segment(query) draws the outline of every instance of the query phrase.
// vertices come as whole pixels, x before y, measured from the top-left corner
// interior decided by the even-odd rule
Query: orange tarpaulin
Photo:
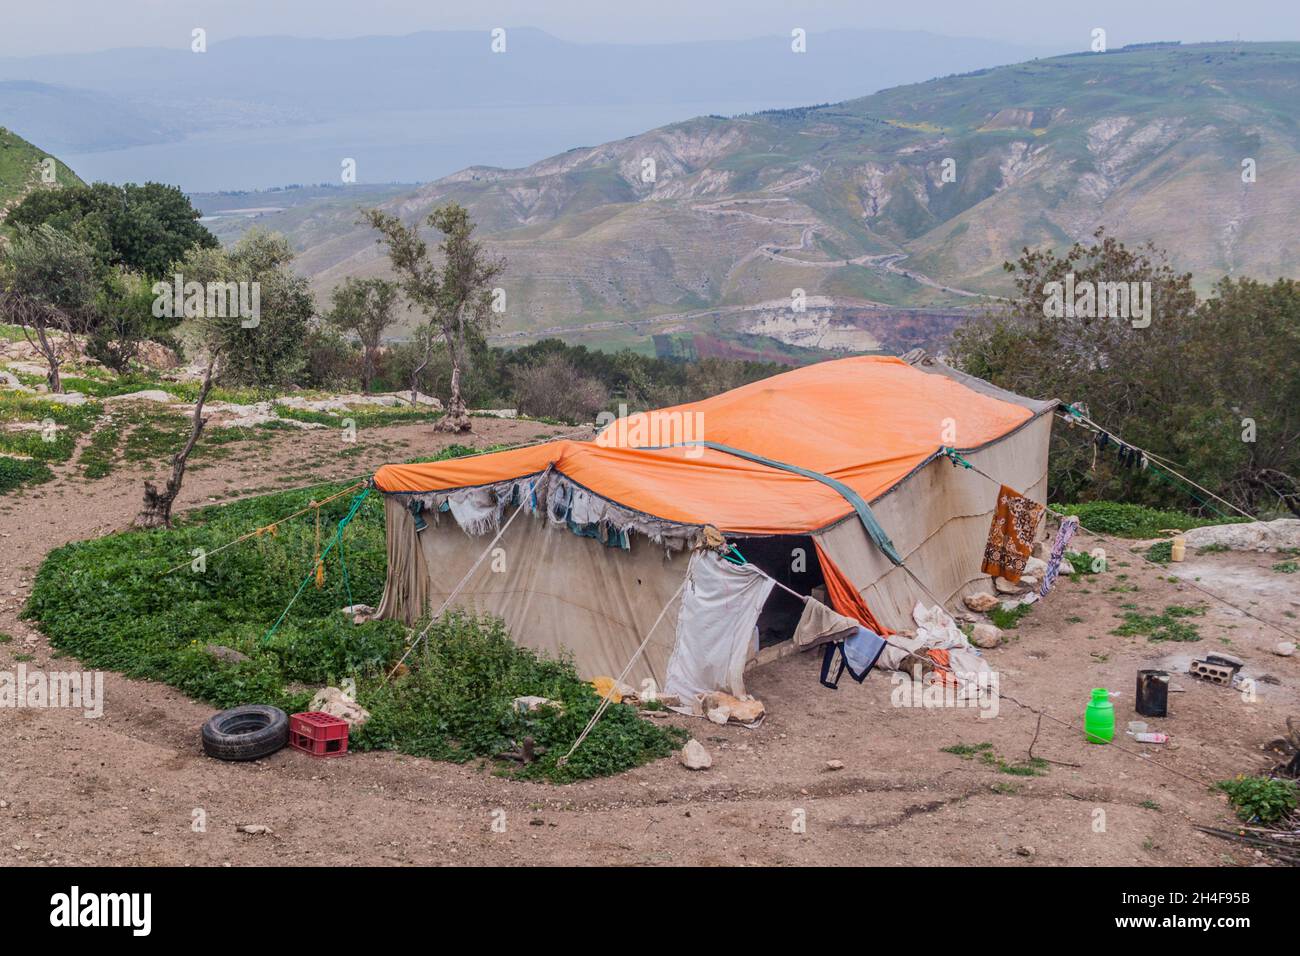
[[[876,619],[860,594],[848,579],[823,549],[820,543],[814,540],[815,549],[822,571],[828,598],[832,607],[836,612],[853,618],[869,629],[882,636],[893,634],[892,630],[883,627]]]
[[[743,534],[799,534],[821,529],[850,514],[853,508],[837,491],[818,481],[707,447],[659,447],[686,441],[708,441],[821,473],[842,482],[868,502],[879,497],[947,444],[969,451],[1008,434],[1033,416],[1030,409],[979,393],[945,376],[926,373],[892,357],[866,356],[819,363],[747,385],[699,402],[619,419],[593,442],[557,441],[531,447],[441,462],[384,466],[374,475],[377,488],[388,493],[442,491],[497,482],[541,472],[548,466],[595,494],[658,518],[684,524],[712,524],[722,531]]]

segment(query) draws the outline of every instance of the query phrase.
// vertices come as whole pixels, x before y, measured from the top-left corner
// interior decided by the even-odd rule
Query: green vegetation
[[[1157,509],[1137,504],[1105,500],[1054,506],[1061,513],[1079,516],[1081,526],[1087,530],[1116,537],[1138,539],[1159,537],[1161,532],[1172,529],[1184,531],[1199,527],[1218,524],[1239,523],[1247,519],[1239,517],[1199,517],[1179,511]]]
[[[307,585],[279,627],[267,634],[315,563],[315,524],[310,515],[278,524],[275,530],[209,557],[201,574],[191,567],[196,549],[212,549],[341,489],[334,485],[269,495],[206,508],[184,516],[171,531],[132,531],[68,545],[51,552],[39,570],[25,613],[49,635],[53,646],[91,666],[167,683],[218,708],[265,702],[291,711],[303,709],[316,688],[354,678],[360,703],[372,711],[373,721],[353,738],[356,749],[383,748],[453,761],[492,757],[531,735],[542,757],[531,765],[510,765],[508,772],[560,781],[616,772],[668,754],[679,744],[677,735],[640,717],[630,705],[612,706],[567,765],[556,765],[600,701],[567,661],[548,660],[512,643],[499,621],[454,617],[439,622],[407,664],[411,670],[384,687],[382,677],[403,652],[409,632],[391,620],[352,625],[338,610],[352,602],[378,603],[386,572],[383,510],[378,496],[368,496],[345,533],[346,582],[337,550],[327,558],[324,588]],[[511,708],[513,697],[532,694],[559,701],[562,707],[521,715]],[[348,495],[321,508],[325,541],[350,505]],[[216,659],[204,650],[209,644],[235,649],[249,658],[237,664]]]
[[[1296,573],[1300,568],[1300,564],[1293,560],[1282,562],[1272,565],[1272,571],[1279,573]]]
[[[999,605],[988,612],[988,618],[995,626],[1002,630],[1008,630],[1015,629],[1021,619],[1030,613],[1033,605],[1027,604],[1019,604],[1009,610],[1005,610]]]
[[[1153,562],[1161,564],[1167,564],[1171,562],[1172,558],[1172,541],[1162,541],[1154,544],[1147,549],[1146,554],[1147,559]]]
[[[1189,617],[1205,615],[1205,608],[1170,605],[1160,615],[1144,614],[1134,611],[1126,611],[1123,617],[1123,623],[1110,633],[1120,636],[1146,636],[1149,642],[1156,643],[1169,641],[1178,642],[1195,642],[1202,639],[1197,627],[1184,619]]]
[[[981,763],[996,768],[998,772],[1014,776],[1043,776],[1049,768],[1048,761],[1034,757],[1024,761],[1013,763],[1007,761],[996,754],[991,743],[986,742],[972,745],[960,744],[940,748],[941,752],[952,754],[966,760],[978,758]]]
[[[20,459],[0,454],[0,494],[28,485],[39,484],[51,479],[53,475],[48,466],[44,462],[30,459]]]
[[[41,164],[50,157],[40,149],[5,128],[0,126],[0,209],[19,200],[31,190],[42,186]],[[55,185],[78,185],[82,182],[66,165],[54,159]]]
[[[1167,253],[1149,244],[1133,250],[1099,230],[1089,239],[1060,250],[1042,244],[1005,265],[1017,291],[993,310],[954,331],[953,358],[964,370],[1023,395],[1055,396],[1087,408],[1086,416],[1112,434],[1102,437],[1091,426],[1054,429],[1049,469],[1049,499],[1066,501],[1118,499],[1159,509],[1194,507],[1208,524],[1210,515],[1228,516],[1231,509],[1173,474],[1163,462],[1177,462],[1178,470],[1248,513],[1268,514],[1284,508],[1300,516],[1300,446],[1282,438],[1300,431],[1300,282],[1284,278],[1268,285],[1249,279],[1222,279],[1203,300],[1193,288],[1191,274],[1175,271]],[[1166,524],[1159,513],[1119,513],[1103,508],[1079,515],[1085,528],[1128,536],[1154,536],[1160,529],[1193,527],[1180,514]],[[1108,289],[1128,288],[1144,282],[1159,321],[1143,321],[1123,302],[1112,309]],[[1048,306],[1068,287],[1107,296],[1106,304],[1085,306],[1083,315]],[[1120,440],[1150,453],[1142,456]]]
[[[1233,779],[1217,782],[1216,787],[1227,794],[1230,802],[1239,819],[1246,822],[1258,821],[1265,824],[1277,823],[1287,817],[1297,807],[1297,785],[1295,781],[1264,777],[1240,775]]]

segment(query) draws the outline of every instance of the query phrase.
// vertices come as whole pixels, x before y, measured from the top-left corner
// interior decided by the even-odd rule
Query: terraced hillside
[[[1102,226],[1126,241],[1157,243],[1205,289],[1222,274],[1300,275],[1300,250],[1291,213],[1300,199],[1300,44],[1160,45],[1043,59],[905,86],[847,102],[732,118],[702,117],[596,147],[571,150],[519,170],[473,167],[385,203],[412,221],[448,199],[467,204],[496,249],[508,258],[509,306],[502,333],[520,339],[547,332],[599,343],[715,329],[768,334],[792,343],[865,347],[873,339],[901,348],[934,334],[955,315],[1008,288],[1001,266],[1024,246],[1063,245]],[[348,275],[382,273],[386,262],[353,210],[333,208],[292,220],[305,268],[324,289]],[[890,342],[898,308],[917,308],[927,323]],[[794,288],[808,295],[806,312],[790,309]],[[1257,182],[1243,183],[1242,162],[1255,163]]]

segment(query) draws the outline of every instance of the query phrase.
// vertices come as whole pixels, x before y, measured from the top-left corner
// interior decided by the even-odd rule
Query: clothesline
[[[1147,458],[1161,465],[1172,474],[1187,484],[1201,491],[1250,520],[1257,520],[1254,516],[1188,478],[1175,469],[1171,460],[1124,440],[1098,424],[1073,405],[1065,405],[1071,414],[1059,414],[1063,421],[1079,425],[1098,434],[1103,435],[1117,444],[1137,451]]]
[[[1297,640],[1297,636],[1288,631],[1283,627],[1265,619],[1246,609],[1234,604],[1221,596],[1205,588],[1195,581],[1188,579],[1180,579],[1184,583],[1246,616],[1276,631],[1291,640]],[[962,466],[973,471],[1001,488],[1002,483],[965,459],[961,459]],[[1122,544],[1121,539],[1083,527],[1089,533],[1106,540]],[[1044,504],[1045,512],[1061,520],[1071,517]],[[1160,563],[1155,561],[1141,551],[1130,551],[1151,564],[1161,567]]]

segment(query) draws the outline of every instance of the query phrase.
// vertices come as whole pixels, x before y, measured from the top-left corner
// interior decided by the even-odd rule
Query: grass
[[[1081,526],[1088,530],[1117,537],[1138,539],[1159,537],[1162,531],[1173,529],[1184,531],[1204,526],[1248,521],[1243,517],[1200,517],[1181,512],[1153,509],[1145,506],[1107,501],[1096,501],[1062,506],[1056,509],[1065,514],[1078,515]]]
[[[1205,614],[1205,608],[1170,605],[1160,615],[1144,614],[1134,611],[1126,611],[1123,617],[1123,623],[1110,633],[1119,636],[1146,636],[1150,643],[1171,642],[1196,642],[1202,639],[1197,627],[1184,619]]]
[[[1275,572],[1288,574],[1295,573],[1300,569],[1300,564],[1293,560],[1273,564],[1271,569]]]
[[[1014,776],[1044,776],[1049,768],[1048,762],[1040,758],[1030,758],[1026,761],[1014,763],[1008,762],[996,754],[991,743],[986,742],[972,745],[960,744],[940,748],[941,752],[952,754],[966,760],[977,759],[982,763],[995,768],[998,772]]]
[[[1105,562],[1094,558],[1091,554],[1084,552],[1067,551],[1063,555],[1073,570],[1070,576],[1071,580],[1076,582],[1083,577],[1102,573],[1105,569]]]
[[[1161,564],[1167,564],[1171,562],[1172,558],[1172,541],[1162,541],[1154,544],[1146,550],[1146,557],[1151,561]]]
[[[52,479],[53,474],[48,465],[41,461],[15,458],[0,454],[0,495],[27,485],[39,484]]]
[[[378,604],[387,570],[383,510],[379,495],[368,496],[345,534],[349,595],[335,551],[327,560],[324,588],[306,587],[274,634],[267,634],[315,562],[315,525],[310,516],[279,524],[277,530],[207,558],[205,571],[195,574],[187,564],[197,548],[209,552],[252,528],[263,526],[343,487],[318,486],[208,507],[188,514],[170,531],[130,531],[62,547],[50,553],[39,570],[24,614],[41,625],[54,647],[92,667],[163,682],[220,709],[246,703],[271,704],[291,712],[304,709],[316,688],[353,678],[359,702],[373,713],[371,721],[353,736],[352,749],[387,749],[454,762],[492,757],[530,735],[543,756],[531,765],[508,764],[502,772],[559,782],[612,773],[670,754],[680,743],[680,732],[643,720],[629,704],[611,707],[568,764],[557,763],[600,702],[568,661],[547,658],[514,644],[499,620],[453,617],[438,623],[408,663],[411,671],[383,687],[382,677],[404,650],[408,630],[392,620],[351,625],[338,610],[351,602]],[[518,715],[510,704],[516,696],[534,694],[562,702],[562,709]],[[324,507],[321,523],[328,536],[350,504],[346,497]],[[216,660],[204,650],[209,644],[233,648],[250,658],[237,664]],[[181,570],[165,575],[167,568],[185,563]]]
[[[1005,610],[999,605],[988,612],[988,618],[995,626],[1002,630],[1008,630],[1015,629],[1021,619],[1030,613],[1033,605],[1027,604],[1019,604],[1009,610]]]

